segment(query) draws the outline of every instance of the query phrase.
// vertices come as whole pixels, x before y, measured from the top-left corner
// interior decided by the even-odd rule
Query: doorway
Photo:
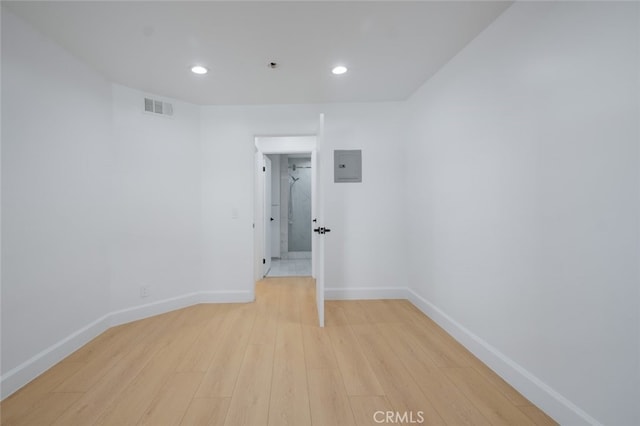
[[[266,272],[266,277],[298,276],[312,276],[312,187],[311,183],[312,173],[311,157],[310,153],[298,153],[296,154],[270,154],[266,155],[271,165],[271,206],[264,205],[266,209],[270,209],[270,232],[266,232],[266,238],[271,239],[265,243],[270,246],[270,267]]]
[[[289,166],[289,157],[301,159],[310,159],[310,168],[296,171],[309,170],[311,183],[311,214],[307,219],[308,232],[314,231],[311,236],[311,276],[315,284],[316,302],[319,326],[324,326],[324,242],[322,238],[325,233],[322,226],[324,213],[323,204],[323,188],[319,164],[320,152],[324,131],[324,114],[320,114],[318,134],[309,136],[255,136],[254,221],[254,278],[256,282],[267,276],[272,265],[268,265],[272,259],[271,254],[275,244],[270,235],[274,229],[272,223],[278,219],[270,214],[274,212],[271,198],[272,192],[273,174],[268,178],[267,166],[271,162],[271,171],[273,171],[272,159],[274,155],[287,154],[287,160],[281,168],[287,167],[287,176],[294,166]],[[288,210],[289,204],[287,198],[286,204],[287,210],[286,222],[288,234],[289,228]],[[282,200],[280,200],[281,223],[280,230],[284,228],[282,221]],[[292,179],[287,178],[285,188],[288,192],[289,183]],[[295,177],[299,179],[294,182],[300,182],[301,176],[291,173]],[[294,206],[292,211],[295,216],[296,210]],[[287,246],[287,256],[291,252]],[[294,162],[296,170],[299,165]],[[292,222],[292,234],[294,230]],[[267,155],[272,155],[270,159]]]
[[[256,281],[263,278],[280,274],[310,276],[316,279],[317,255],[317,239],[312,230],[313,220],[318,218],[317,167],[313,166],[317,158],[317,134],[308,136],[260,136],[255,138],[255,160],[256,164],[255,193],[255,216],[254,251],[255,261],[254,277]],[[311,261],[300,261],[311,256]],[[306,204],[300,201],[308,197]],[[311,271],[307,270],[310,263]]]

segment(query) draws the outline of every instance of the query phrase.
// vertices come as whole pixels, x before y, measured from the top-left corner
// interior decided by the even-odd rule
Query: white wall
[[[112,271],[111,294],[111,309],[118,310],[200,291],[201,250],[200,221],[200,117],[198,106],[169,99],[173,106],[173,115],[169,117],[142,112],[145,93],[118,85],[113,85],[114,147],[117,159],[114,172],[114,207],[112,211],[116,231],[111,252]],[[143,299],[140,295],[140,286],[149,286],[149,296]]]
[[[253,244],[253,169],[254,135],[300,135],[317,133],[318,113],[325,112],[325,144],[322,148],[321,163],[326,190],[326,226],[332,229],[326,240],[327,287],[330,296],[368,295],[370,287],[382,291],[406,283],[403,222],[397,216],[404,213],[401,193],[397,190],[402,184],[402,154],[399,137],[403,125],[401,104],[305,105],[254,107],[202,107],[203,197],[203,233],[204,237],[203,276],[205,290],[253,291],[253,254],[250,248]],[[333,184],[333,149],[363,149],[363,184]],[[231,217],[234,209],[238,210],[238,219]],[[352,288],[352,293],[345,293],[345,288]]]
[[[175,114],[170,119],[142,113],[144,93],[107,82],[95,72],[4,9],[2,13],[2,223],[2,397],[8,395],[109,326],[204,300],[193,293],[201,290],[201,264],[200,107],[172,100]],[[150,287],[150,297],[140,298],[141,285]]]
[[[640,424],[638,409],[640,373],[639,261],[639,63],[638,4],[601,2],[516,3],[416,93],[410,101],[412,124],[407,147],[406,188],[411,273],[409,282],[423,306],[521,390],[564,425],[598,421],[610,425]]]
[[[323,174],[326,183],[325,200],[326,227],[332,229],[326,240],[326,263],[325,284],[329,298],[397,297],[396,289],[406,287],[407,278],[406,215],[403,190],[405,170],[402,139],[406,125],[404,105],[400,103],[356,104],[333,105],[327,109],[325,119],[325,154],[322,158]],[[362,149],[362,183],[333,183],[333,152],[337,149]]]
[[[253,271],[253,226],[254,162],[254,137],[260,135],[313,134],[317,127],[317,117],[313,108],[283,106],[279,107],[226,107],[208,106],[201,108],[202,178],[202,234],[203,238],[202,277],[203,291],[222,291],[252,295],[254,290]]]
[[[93,71],[3,9],[2,14],[2,265],[1,330],[3,395],[16,384],[28,380],[50,366],[36,362],[28,375],[16,367],[49,349],[50,361],[64,357],[53,346],[106,313],[109,307],[109,267],[107,255],[110,235],[111,193],[110,182],[114,151],[111,143],[111,86]]]

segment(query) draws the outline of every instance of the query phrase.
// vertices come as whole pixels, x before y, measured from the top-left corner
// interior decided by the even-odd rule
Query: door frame
[[[263,246],[263,269],[262,276],[266,276],[271,268],[271,260],[272,256],[271,249],[272,244],[268,239],[273,238],[269,219],[271,216],[272,183],[271,178],[271,174],[273,173],[271,159],[266,155],[262,153],[263,169],[265,172],[263,175],[263,230],[264,235]]]
[[[264,256],[264,232],[265,214],[271,214],[265,211],[264,202],[265,196],[264,192],[265,188],[264,182],[265,176],[259,162],[264,155],[271,154],[277,155],[282,154],[309,154],[312,159],[312,164],[317,164],[317,151],[319,147],[318,140],[321,136],[317,134],[295,135],[279,136],[267,135],[254,137],[255,146],[254,210],[254,280],[257,281],[263,278],[262,273],[263,269],[262,260]],[[312,188],[312,205],[317,205],[318,201],[317,185],[318,167],[312,167]],[[316,245],[312,243],[312,277],[317,279],[317,260],[318,252]],[[324,323],[324,308],[318,313],[320,325]]]

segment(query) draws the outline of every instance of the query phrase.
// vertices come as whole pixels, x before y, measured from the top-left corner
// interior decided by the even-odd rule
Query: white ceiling
[[[103,74],[109,80],[155,94],[179,99],[198,104],[262,104],[383,101],[404,100],[476,36],[512,3],[503,1],[347,2],[160,2],[10,2],[2,1],[3,5]],[[202,64],[211,70],[205,77],[190,73],[192,64]],[[346,75],[334,76],[330,71],[335,64],[344,64],[350,69]],[[274,70],[267,65],[275,60],[280,66]]]

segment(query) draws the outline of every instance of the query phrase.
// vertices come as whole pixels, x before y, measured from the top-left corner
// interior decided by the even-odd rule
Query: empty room
[[[0,424],[5,425],[413,425],[639,425],[640,416],[640,3],[633,1],[476,1],[1,1],[1,173]]]

